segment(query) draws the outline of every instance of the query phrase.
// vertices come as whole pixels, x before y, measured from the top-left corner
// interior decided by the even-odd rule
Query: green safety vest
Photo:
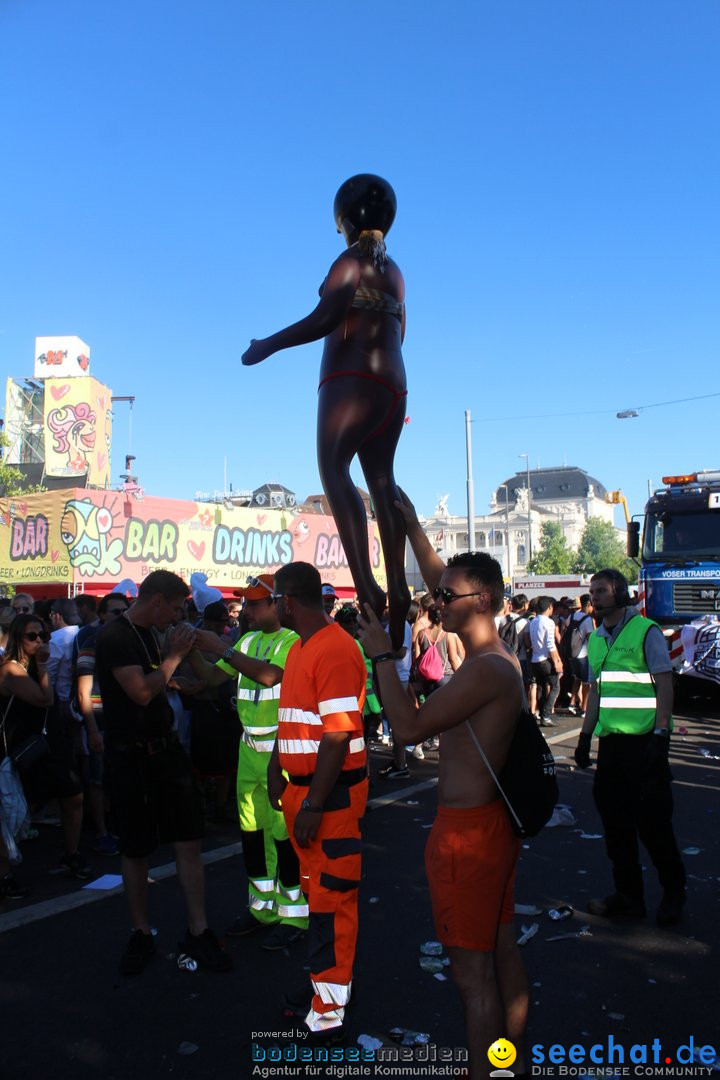
[[[367,657],[359,640],[355,639],[362,655],[366,670],[366,693],[365,704],[363,712],[363,716],[378,715],[383,711],[375,692],[373,676],[372,660]]]
[[[609,648],[607,639],[594,631],[588,639],[588,659],[596,678],[599,697],[599,715],[595,733],[599,736],[616,733],[629,734],[642,734],[654,729],[656,721],[657,699],[654,680],[647,668],[644,652],[644,642],[649,629],[657,624],[643,616],[635,615],[625,624]]]
[[[275,740],[278,723],[278,710],[281,685],[279,681],[274,687],[265,687],[241,673],[237,688],[237,711],[243,726],[243,741],[257,751],[271,752]],[[284,669],[288,652],[299,636],[293,631],[285,627],[269,634],[258,631],[247,633],[235,644],[234,649],[250,657]],[[237,675],[236,669],[221,659],[216,665],[228,674]]]

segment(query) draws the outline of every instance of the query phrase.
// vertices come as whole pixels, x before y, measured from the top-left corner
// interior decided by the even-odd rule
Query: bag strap
[[[8,747],[6,731],[6,719],[14,700],[15,696],[14,694],[11,696],[7,706],[5,709],[0,726],[2,731],[5,753],[5,757],[9,756],[9,752]]]
[[[470,721],[466,718],[465,723],[476,747],[479,752],[488,771],[492,777],[511,815],[519,829],[522,830],[524,827],[508,798],[479,741]]]

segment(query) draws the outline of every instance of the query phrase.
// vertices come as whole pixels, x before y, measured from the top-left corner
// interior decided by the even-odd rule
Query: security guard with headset
[[[626,578],[615,569],[604,569],[592,576],[589,588],[596,618],[602,621],[587,641],[591,686],[585,719],[574,755],[578,767],[589,768],[591,737],[597,734],[599,742],[593,796],[603,824],[607,853],[612,863],[615,891],[605,899],[589,901],[590,913],[611,918],[643,918],[646,913],[637,839],[643,842],[656,868],[664,893],[655,918],[661,927],[679,922],[685,901],[685,869],[678,850],[672,824],[673,804],[669,755],[673,698],[672,673],[667,645],[658,624],[642,616],[633,608]]]

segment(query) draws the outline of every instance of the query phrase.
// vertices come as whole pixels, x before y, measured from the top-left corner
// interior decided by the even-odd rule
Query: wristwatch
[[[323,814],[323,808],[311,806],[310,799],[306,798],[302,800],[301,806],[301,810],[316,813]]]
[[[656,735],[667,738],[670,736],[670,732],[668,728],[655,728],[653,734]]]
[[[228,646],[223,653],[221,659],[229,663],[233,657],[236,651],[233,646]]]

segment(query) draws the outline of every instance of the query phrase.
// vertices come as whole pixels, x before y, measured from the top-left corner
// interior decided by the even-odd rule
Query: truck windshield
[[[720,559],[720,512],[673,513],[663,512],[659,514],[647,513],[643,546],[643,558],[648,559],[692,559],[707,558],[715,560]]]

